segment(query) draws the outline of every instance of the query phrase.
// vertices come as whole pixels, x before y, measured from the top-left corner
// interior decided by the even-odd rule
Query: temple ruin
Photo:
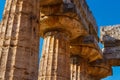
[[[112,75],[112,66],[120,66],[120,25],[110,26],[101,28],[101,37],[99,38],[97,34],[98,32],[98,27],[94,18],[85,0],[6,0],[6,2],[2,20],[0,23],[0,80],[99,80],[108,76]],[[39,42],[40,37],[44,38],[43,48],[42,52],[42,56],[39,63]],[[98,43],[101,42],[104,44],[104,49],[100,49]]]

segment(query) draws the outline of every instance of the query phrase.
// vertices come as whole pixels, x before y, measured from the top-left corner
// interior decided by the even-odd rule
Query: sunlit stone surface
[[[112,26],[101,28],[101,37],[99,41],[97,34],[98,28],[96,24],[95,20],[92,14],[87,5],[85,0],[6,0],[6,3],[3,16],[3,20],[0,23],[0,80],[99,80],[112,74],[111,66],[116,66],[120,65],[120,25]],[[42,56],[39,63],[39,39],[41,36],[44,40],[43,48],[42,52]],[[99,48],[98,43],[100,40],[104,45],[104,49],[102,50]]]

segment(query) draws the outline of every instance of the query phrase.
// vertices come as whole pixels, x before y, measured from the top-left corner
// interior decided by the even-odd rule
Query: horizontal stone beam
[[[116,46],[118,47],[106,47],[103,49],[103,53],[106,58],[111,59],[111,58],[114,59],[115,58],[120,59],[120,46]]]
[[[120,66],[120,59],[109,59],[108,62],[111,66]]]
[[[103,55],[108,62],[111,66],[119,66],[120,64],[120,46],[115,46],[117,47],[105,47],[103,50]]]
[[[120,59],[120,46],[116,46],[118,47],[107,47],[103,49],[103,55],[106,57],[104,58],[111,59]]]
[[[40,0],[40,2],[41,6],[50,5],[61,3],[64,1],[62,0]]]
[[[90,35],[86,36],[81,36],[71,41],[71,45],[85,45],[91,47],[93,47],[97,49],[100,49],[98,45],[98,40],[96,40],[96,39],[93,35]]]

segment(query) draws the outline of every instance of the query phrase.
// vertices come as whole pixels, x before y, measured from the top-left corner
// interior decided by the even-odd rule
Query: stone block
[[[105,45],[103,46],[107,47],[120,46],[120,25],[115,25],[111,26],[106,26],[101,28],[101,42]]]

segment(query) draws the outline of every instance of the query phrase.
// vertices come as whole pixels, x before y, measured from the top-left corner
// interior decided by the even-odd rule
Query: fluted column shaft
[[[69,46],[69,38],[67,34],[63,32],[55,31],[50,31],[52,32],[47,32],[44,37],[44,41],[43,48],[42,57],[40,61],[39,76],[39,80],[70,80],[70,61]]]
[[[3,16],[3,19],[0,28],[0,80],[37,80],[38,72],[38,62],[39,44],[39,0],[6,0],[6,4]]]
[[[78,70],[78,57],[76,56],[72,56],[71,59],[71,65],[70,66],[71,70],[70,68],[71,74],[71,80],[78,80],[79,72],[81,70]]]
[[[78,56],[71,56],[71,79],[69,80],[91,80],[91,78],[89,74],[88,75],[87,70],[88,66],[87,61],[82,58],[81,58]]]

